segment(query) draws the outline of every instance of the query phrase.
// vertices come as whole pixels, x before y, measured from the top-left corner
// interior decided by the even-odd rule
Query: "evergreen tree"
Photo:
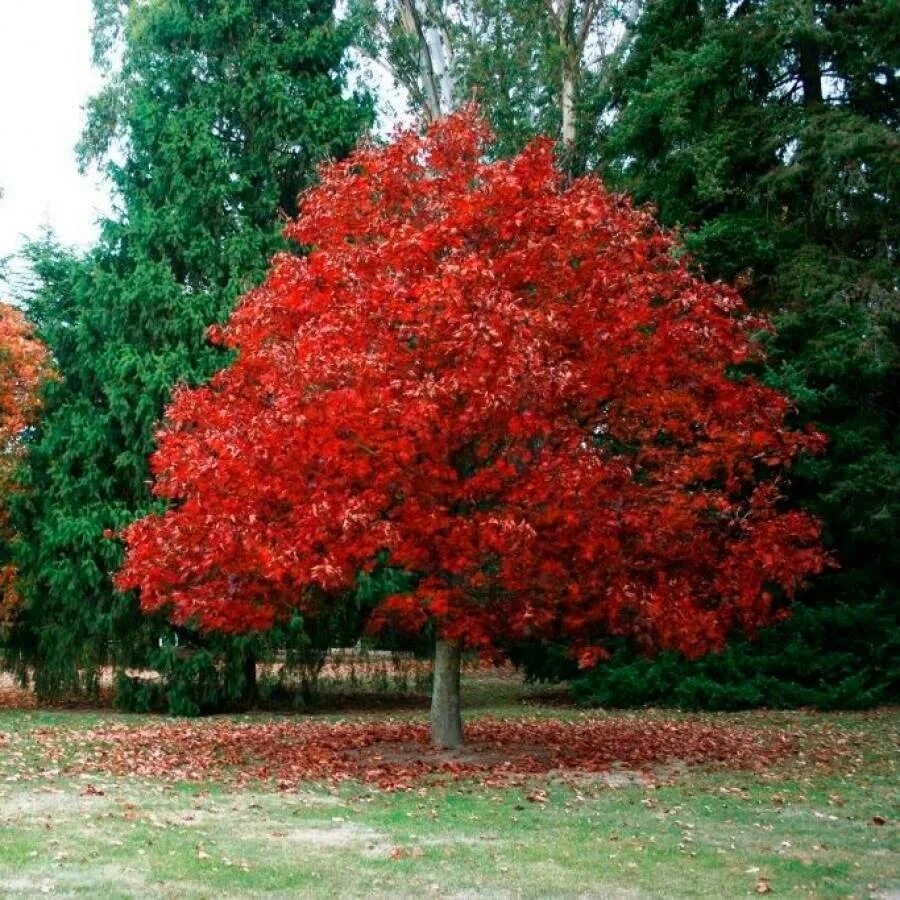
[[[790,621],[767,633],[760,642],[733,646],[723,657],[694,664],[665,660],[654,670],[623,651],[621,667],[611,666],[580,691],[603,702],[679,700],[697,705],[754,705],[761,702],[853,705],[884,700],[900,689],[898,620],[900,491],[897,397],[900,367],[897,262],[900,232],[896,211],[900,195],[900,80],[900,6],[878,0],[649,0],[635,30],[628,60],[614,79],[610,102],[614,118],[601,146],[609,182],[656,206],[663,222],[681,230],[688,250],[709,276],[737,280],[750,302],[772,314],[778,332],[770,347],[768,380],[794,397],[800,421],[811,421],[829,435],[826,455],[799,464],[792,478],[792,495],[822,518],[839,567],[818,580]]]
[[[45,240],[27,249],[37,279],[27,305],[63,376],[47,389],[45,418],[35,437],[28,476],[32,489],[18,505],[19,563],[25,604],[11,647],[20,672],[32,667],[40,695],[93,689],[98,665],[147,665],[164,629],[160,621],[142,618],[134,601],[115,592],[109,578],[120,562],[120,546],[103,536],[150,509],[148,457],[153,448],[155,424],[175,384],[200,384],[228,359],[205,339],[208,325],[226,320],[236,297],[260,280],[271,255],[283,247],[279,220],[295,215],[297,194],[312,182],[317,162],[346,154],[371,118],[369,102],[344,91],[343,60],[348,35],[334,21],[332,0],[96,0],[95,55],[106,76],[105,87],[89,104],[87,124],[79,150],[82,164],[98,163],[113,185],[117,212],[103,223],[99,242],[86,256],[76,256]],[[219,646],[239,671],[244,644]]]

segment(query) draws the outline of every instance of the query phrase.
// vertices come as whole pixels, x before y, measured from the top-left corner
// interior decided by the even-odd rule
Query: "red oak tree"
[[[17,489],[15,482],[15,470],[24,451],[24,445],[21,439],[24,431],[33,424],[40,407],[38,386],[49,373],[48,357],[44,345],[35,338],[31,327],[20,310],[0,302],[0,545],[6,545],[11,538],[7,505],[10,494]],[[5,554],[0,559],[0,632],[10,622],[16,603],[16,594],[14,588],[15,569],[4,561]]]
[[[825,563],[814,519],[782,508],[777,476],[800,450],[819,448],[822,436],[787,429],[788,401],[747,373],[761,355],[751,335],[765,324],[748,316],[734,290],[692,276],[650,216],[588,177],[567,185],[555,168],[552,142],[540,139],[511,161],[485,162],[490,135],[471,110],[432,125],[426,136],[406,132],[385,148],[363,147],[348,160],[325,168],[286,233],[311,252],[277,257],[265,285],[245,296],[226,327],[212,337],[237,351],[236,361],[205,386],[175,393],[153,462],[156,495],[174,501],[167,512],[138,521],[126,530],[127,556],[117,584],[140,591],[144,610],[169,609],[174,620],[226,631],[264,629],[291,611],[336,601],[380,557],[417,575],[415,589],[386,599],[373,619],[415,629],[432,620],[438,632],[432,738],[441,746],[461,743],[457,666],[461,645],[489,651],[500,642],[536,635],[568,638],[585,666],[603,657],[603,637],[629,634],[648,650],[673,647],[693,656],[720,647],[734,628],[750,632],[778,617],[801,581]]]

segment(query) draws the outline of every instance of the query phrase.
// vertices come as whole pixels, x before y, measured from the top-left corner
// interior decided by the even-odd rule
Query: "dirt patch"
[[[12,877],[0,879],[0,896],[40,897],[44,895],[72,894],[100,896],[112,890],[117,897],[126,894],[137,897],[148,896],[149,885],[145,874],[133,868],[110,864],[102,865],[94,864],[89,871],[80,872],[71,868],[38,871],[32,874],[22,873]]]
[[[10,795],[0,794],[0,822],[5,821],[9,824],[20,820],[31,821],[44,818],[57,817],[61,814],[96,812],[101,809],[111,808],[116,802],[110,798],[103,796],[73,796],[72,791],[59,788],[49,787],[44,790],[33,788],[26,793],[19,791],[14,792]]]
[[[0,672],[0,710],[7,709],[23,710],[40,708],[73,709],[105,709],[114,707],[115,671],[109,666],[98,671],[96,691],[89,695],[62,696],[52,701],[43,700],[39,702],[31,685],[24,687],[20,684],[18,678],[7,672]],[[127,674],[141,674],[132,672],[128,670]],[[153,673],[148,677],[158,677]]]
[[[437,769],[451,770],[457,767],[500,768],[510,763],[512,756],[519,760],[534,760],[537,764],[550,766],[551,753],[546,746],[526,743],[515,747],[514,751],[491,742],[469,740],[464,748],[456,750],[436,750],[429,746],[427,741],[419,742],[412,748],[408,742],[378,740],[369,745],[348,751],[347,758],[369,765],[404,765],[418,761],[427,761]]]
[[[10,673],[0,672],[0,709],[25,709],[37,707],[37,702],[32,691],[21,687],[16,679]]]
[[[387,836],[373,829],[346,823],[338,825],[293,829],[283,832],[270,832],[268,837],[278,837],[282,840],[316,849],[356,849],[370,853],[381,853],[390,847]]]

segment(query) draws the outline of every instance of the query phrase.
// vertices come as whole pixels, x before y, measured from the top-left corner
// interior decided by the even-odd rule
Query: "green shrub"
[[[868,604],[815,607],[798,605],[792,618],[761,633],[755,641],[737,640],[723,651],[692,662],[670,652],[649,659],[636,656],[632,648],[620,643],[610,660],[588,673],[576,675],[572,681],[572,695],[579,704],[610,707],[673,706],[695,710],[734,710],[758,707],[783,708],[810,706],[822,709],[859,709],[896,701],[900,698],[900,633],[896,606],[885,593]],[[559,669],[552,653],[543,671],[535,653],[525,674],[536,680]]]

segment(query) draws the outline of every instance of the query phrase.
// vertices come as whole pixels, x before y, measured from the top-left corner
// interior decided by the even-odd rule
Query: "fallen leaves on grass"
[[[106,792],[89,783],[85,786],[81,792],[81,796],[104,796]]]
[[[388,855],[391,860],[397,860],[409,858],[423,858],[424,852],[420,847],[413,847],[409,848],[400,846],[396,846],[391,848]]]
[[[779,762],[795,751],[792,735],[776,729],[737,728],[689,721],[644,721],[634,718],[566,722],[538,718],[509,720],[481,719],[466,726],[467,747],[455,753],[431,749],[427,725],[407,722],[277,722],[261,724],[214,721],[166,724],[138,727],[115,724],[79,733],[78,749],[73,750],[71,736],[57,729],[39,729],[33,733],[48,759],[65,774],[131,776],[172,781],[220,780],[240,784],[256,780],[274,780],[282,790],[294,789],[303,781],[359,780],[387,789],[409,789],[426,779],[447,780],[477,776],[487,785],[509,784],[524,777],[549,773],[598,773],[617,765],[647,773],[665,764],[704,765],[732,769],[762,769]]]

